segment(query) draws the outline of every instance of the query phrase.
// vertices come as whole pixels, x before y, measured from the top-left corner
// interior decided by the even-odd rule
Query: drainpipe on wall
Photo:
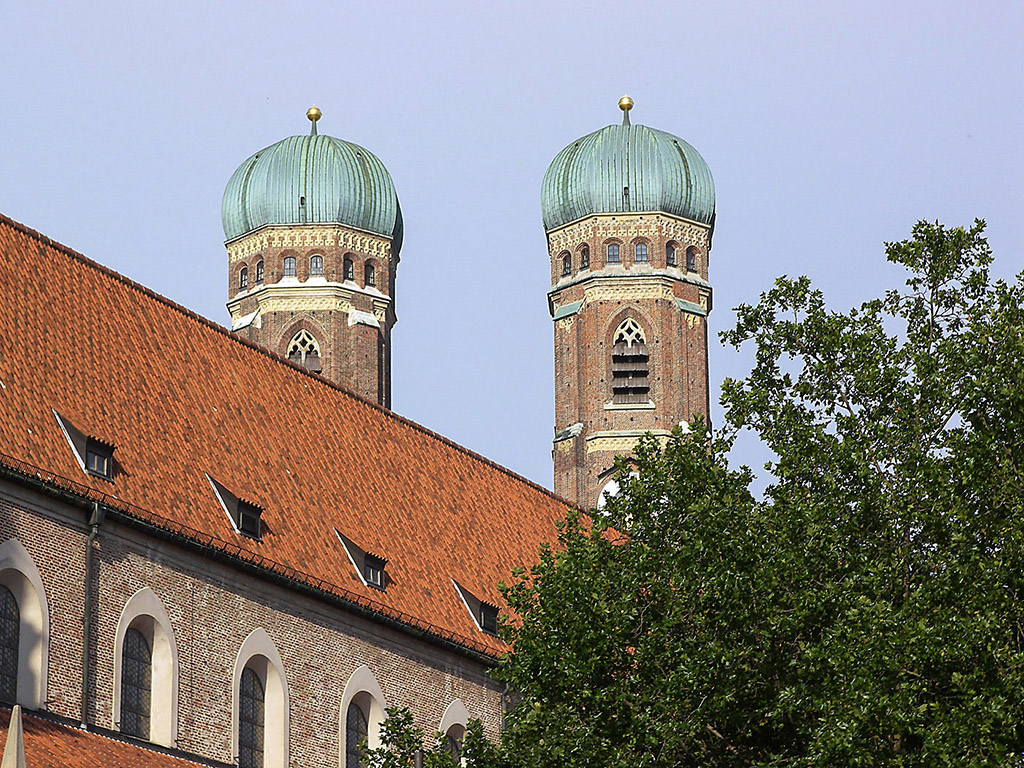
[[[89,697],[89,677],[91,665],[91,652],[92,648],[91,637],[93,604],[94,600],[92,584],[93,580],[93,548],[105,513],[104,509],[98,502],[94,502],[89,522],[90,530],[86,546],[85,563],[83,634],[82,669],[81,712],[81,725],[83,729],[88,729]]]

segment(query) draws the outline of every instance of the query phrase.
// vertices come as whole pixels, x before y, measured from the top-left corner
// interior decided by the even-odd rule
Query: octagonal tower
[[[311,123],[310,135],[289,137],[254,154],[238,167],[229,181],[221,205],[229,268],[228,308],[232,319],[232,331],[322,375],[345,388],[385,407],[391,407],[390,334],[395,321],[394,286],[403,233],[401,212],[392,179],[379,158],[360,146],[316,132],[321,112],[315,106],[306,113]]]
[[[715,189],[709,168],[694,148],[676,136],[629,122],[632,99],[622,97],[622,125],[610,125],[570,143],[553,159],[542,184],[542,207],[551,267],[549,309],[554,322],[555,384],[554,491],[586,508],[601,505],[604,490],[612,488],[615,455],[627,455],[647,431],[665,439],[673,428],[709,414],[707,314],[713,302],[707,271],[715,217]]]

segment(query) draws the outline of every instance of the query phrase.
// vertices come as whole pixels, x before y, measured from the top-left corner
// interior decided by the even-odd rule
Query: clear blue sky
[[[755,300],[778,274],[809,274],[839,309],[861,302],[900,278],[883,260],[883,241],[905,238],[917,218],[939,219],[950,226],[985,217],[1001,276],[1024,270],[1024,4],[1017,2],[732,3],[705,2],[490,3],[396,4],[380,2],[198,3],[8,3],[0,30],[0,210],[220,323],[226,322],[226,259],[220,222],[221,194],[234,168],[250,154],[286,136],[309,130],[304,112],[313,101],[324,110],[319,130],[366,146],[382,159],[394,178],[407,223],[399,275],[393,368],[394,409],[550,487],[553,404],[551,323],[545,306],[549,275],[538,199],[542,174],[557,151],[577,137],[621,118],[615,102],[626,91],[634,98],[633,121],[676,133],[699,149],[716,177],[718,213],[710,276],[716,292],[712,331],[732,326],[732,306]],[[713,340],[711,351],[713,401],[724,376],[742,376],[749,361]],[[756,464],[764,459],[750,444],[739,447],[738,459]]]

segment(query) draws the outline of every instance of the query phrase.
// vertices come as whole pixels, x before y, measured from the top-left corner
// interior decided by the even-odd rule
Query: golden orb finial
[[[618,103],[619,108],[624,112],[631,110],[634,104],[632,98],[627,95],[622,96]]]
[[[306,115],[309,120],[314,123],[320,119],[322,115],[322,113],[320,109],[314,105],[307,110]]]

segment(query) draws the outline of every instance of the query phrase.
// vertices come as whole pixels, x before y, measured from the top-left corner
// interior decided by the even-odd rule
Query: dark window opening
[[[686,270],[689,272],[695,272],[698,252],[696,248],[691,246],[686,250]]]
[[[346,717],[346,768],[365,768],[366,764],[361,758],[360,744],[366,741],[368,733],[367,717],[359,705],[354,702],[349,705]]]
[[[612,353],[612,378],[613,402],[623,404],[649,402],[649,355],[642,331],[634,320],[628,318],[619,326],[614,337]]]
[[[365,287],[376,287],[375,276],[375,269],[373,264],[367,263],[364,268],[364,283]]]
[[[485,632],[494,635],[498,633],[498,611],[497,607],[485,603],[481,603],[479,617],[481,629]]]
[[[673,267],[677,265],[676,256],[676,251],[674,245],[668,244],[666,247],[666,265],[669,266],[673,266]]]
[[[347,281],[354,281],[354,264],[352,259],[346,256],[343,262],[343,279]]]
[[[257,262],[256,266],[255,283],[259,284],[264,281],[264,263],[261,259],[261,261]]]
[[[289,344],[286,355],[290,362],[305,366],[308,370],[319,374],[322,370],[318,344],[315,339],[307,330],[303,329],[294,336]]]
[[[310,275],[323,275],[323,257],[319,255],[313,255],[310,260]]]
[[[152,661],[152,655],[150,646],[143,634],[134,628],[129,628],[124,637],[122,657],[120,730],[126,734],[147,740],[150,736]]]
[[[620,253],[618,244],[609,244],[607,247],[607,262],[612,263],[620,262]]]
[[[450,731],[446,735],[445,744],[446,750],[454,763],[458,765],[460,764],[461,752],[461,740]]]
[[[104,445],[90,437],[86,445],[85,462],[86,470],[89,474],[106,479],[111,479],[113,474],[112,447]]]
[[[562,261],[561,272],[562,276],[567,276],[571,275],[572,269],[572,263],[570,254],[567,253],[562,256]]]
[[[239,276],[239,289],[243,290],[248,287],[248,268],[243,266],[240,271]]]
[[[634,247],[634,258],[636,262],[648,262],[648,247],[646,243],[636,243]]]
[[[372,555],[366,554],[363,567],[364,578],[368,585],[375,587],[379,589],[383,589],[385,580],[385,561]]]
[[[16,598],[9,588],[0,584],[0,701],[7,703],[15,703],[17,696],[20,631],[20,611]]]
[[[261,510],[254,505],[240,500],[238,503],[238,526],[240,533],[249,537],[259,539],[261,530],[260,525],[260,520]]]
[[[589,269],[590,263],[590,257],[589,248],[586,246],[584,246],[581,251],[580,260],[580,269]]]
[[[283,272],[284,276],[296,276],[296,259],[293,257],[285,257],[283,261]]]
[[[239,749],[238,762],[239,768],[262,768],[264,763],[265,696],[263,686],[256,672],[247,667],[242,672],[240,687],[239,708],[239,730],[238,739]]]

